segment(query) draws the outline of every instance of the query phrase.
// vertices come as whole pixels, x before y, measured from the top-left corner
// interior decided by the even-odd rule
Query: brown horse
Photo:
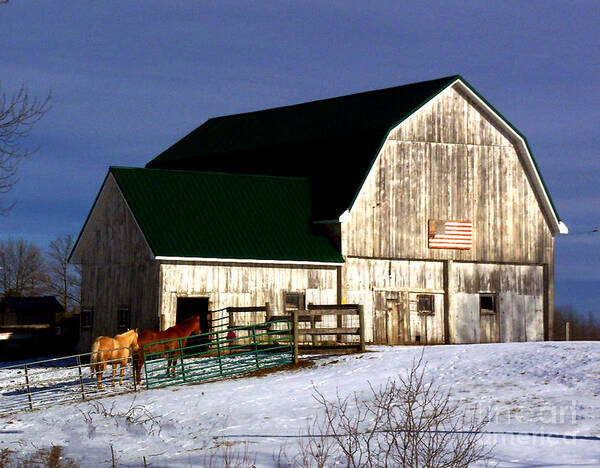
[[[199,315],[194,315],[163,331],[157,332],[149,330],[144,330],[140,332],[138,339],[139,350],[136,356],[136,377],[138,384],[141,379],[141,368],[144,363],[144,353],[162,353],[168,359],[167,366],[167,375],[169,375],[172,367],[172,375],[175,375],[175,366],[180,355],[179,348],[185,346],[188,337],[193,333],[200,334],[201,332],[199,320]],[[159,342],[163,340],[173,340],[166,342]],[[181,337],[181,341],[176,339]]]
[[[133,352],[138,352],[138,332],[136,328],[117,335],[113,338],[104,336],[99,336],[94,342],[92,346],[90,363],[92,374],[96,373],[98,389],[102,389],[102,375],[109,363],[112,367],[112,386],[115,387],[116,365],[120,365],[120,377],[119,384],[123,385],[124,368],[127,364],[130,354],[130,347],[133,348]]]

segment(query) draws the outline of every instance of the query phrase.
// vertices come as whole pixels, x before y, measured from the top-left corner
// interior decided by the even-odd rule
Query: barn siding
[[[117,315],[119,307],[131,307],[131,327],[152,328],[156,327],[158,298],[157,289],[159,268],[112,176],[108,176],[88,221],[79,243],[76,262],[81,264],[82,272],[82,307],[93,307],[94,317],[92,329],[81,329],[80,347],[81,351],[87,351],[95,337],[102,335],[112,336],[118,333]]]
[[[384,307],[381,297],[376,294],[376,289],[405,290],[437,289],[443,291],[443,260],[455,261],[448,307],[449,342],[480,342],[479,292],[498,291],[500,341],[543,340],[544,321],[542,308],[552,309],[553,283],[551,272],[544,285],[543,264],[551,267],[553,260],[553,236],[524,169],[518,152],[510,137],[497,127],[474,102],[457,89],[449,88],[391,131],[345,222],[341,223],[342,252],[348,261],[343,269],[345,296],[348,301],[363,303],[367,314],[368,341],[386,342],[382,334]],[[473,248],[469,250],[428,249],[428,223],[430,219],[466,219],[474,221]]]
[[[160,295],[160,312],[164,317],[165,327],[175,324],[177,305],[177,297],[192,296],[209,298],[209,309],[214,310],[236,306],[261,306],[268,302],[273,314],[283,313],[283,291],[305,292],[306,303],[323,304],[335,303],[337,299],[337,267],[312,267],[254,264],[237,264],[233,263],[217,264],[198,262],[164,262],[160,267],[161,278]],[[255,322],[256,317],[250,313],[246,318],[241,314],[235,314],[239,324]]]
[[[343,255],[376,258],[435,259],[507,263],[549,263],[553,245],[551,232],[513,144],[460,93],[450,88],[391,132],[350,213],[349,221],[342,223]],[[474,225],[474,245],[472,250],[436,250],[427,248],[428,219],[470,219]]]

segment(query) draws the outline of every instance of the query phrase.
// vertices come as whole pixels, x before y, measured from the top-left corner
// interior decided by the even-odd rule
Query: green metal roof
[[[311,211],[309,179],[293,178],[153,169],[111,167],[109,171],[114,177],[155,256],[239,259],[342,263],[344,258],[327,237],[311,230]]]
[[[318,220],[336,219],[349,207],[392,124],[409,116],[425,103],[456,80],[458,75],[444,78],[294,105],[210,119],[148,163],[147,168],[187,169],[233,173],[305,177],[311,179],[311,194],[313,201],[313,219]]]
[[[391,130],[458,79],[476,94],[514,130],[523,138],[551,205],[554,215],[560,219],[534,158],[523,135],[458,74],[438,79],[282,107],[210,119],[163,152],[147,164],[148,168],[186,169],[235,173],[305,177],[311,179],[311,193],[314,220],[335,220],[347,209],[351,207],[378,152]]]

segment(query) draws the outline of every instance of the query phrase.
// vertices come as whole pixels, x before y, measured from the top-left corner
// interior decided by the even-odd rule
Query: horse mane
[[[115,337],[125,336],[134,332],[138,333],[137,332],[137,329],[130,329],[120,334],[115,335]]]

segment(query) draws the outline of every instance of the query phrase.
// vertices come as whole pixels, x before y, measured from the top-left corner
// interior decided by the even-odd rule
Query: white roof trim
[[[559,233],[562,234],[568,234],[569,232],[569,230],[565,223],[564,224],[561,220],[559,223]]]
[[[566,225],[559,220],[551,202],[535,164],[533,158],[523,137],[518,133],[495,111],[468,86],[460,79],[456,79],[450,86],[451,88],[456,86],[466,93],[483,108],[487,111],[487,112],[494,120],[498,124],[514,138],[518,145],[518,149],[527,157],[522,161],[527,172],[531,175],[535,191],[540,197],[544,206],[544,210],[547,214],[552,224],[551,229],[553,233],[568,233],[568,229]]]
[[[222,263],[247,263],[266,264],[289,265],[328,266],[341,266],[345,263],[303,261],[281,260],[249,259],[219,258],[193,257],[165,256],[155,256],[155,260],[164,261],[174,261],[197,262]]]

